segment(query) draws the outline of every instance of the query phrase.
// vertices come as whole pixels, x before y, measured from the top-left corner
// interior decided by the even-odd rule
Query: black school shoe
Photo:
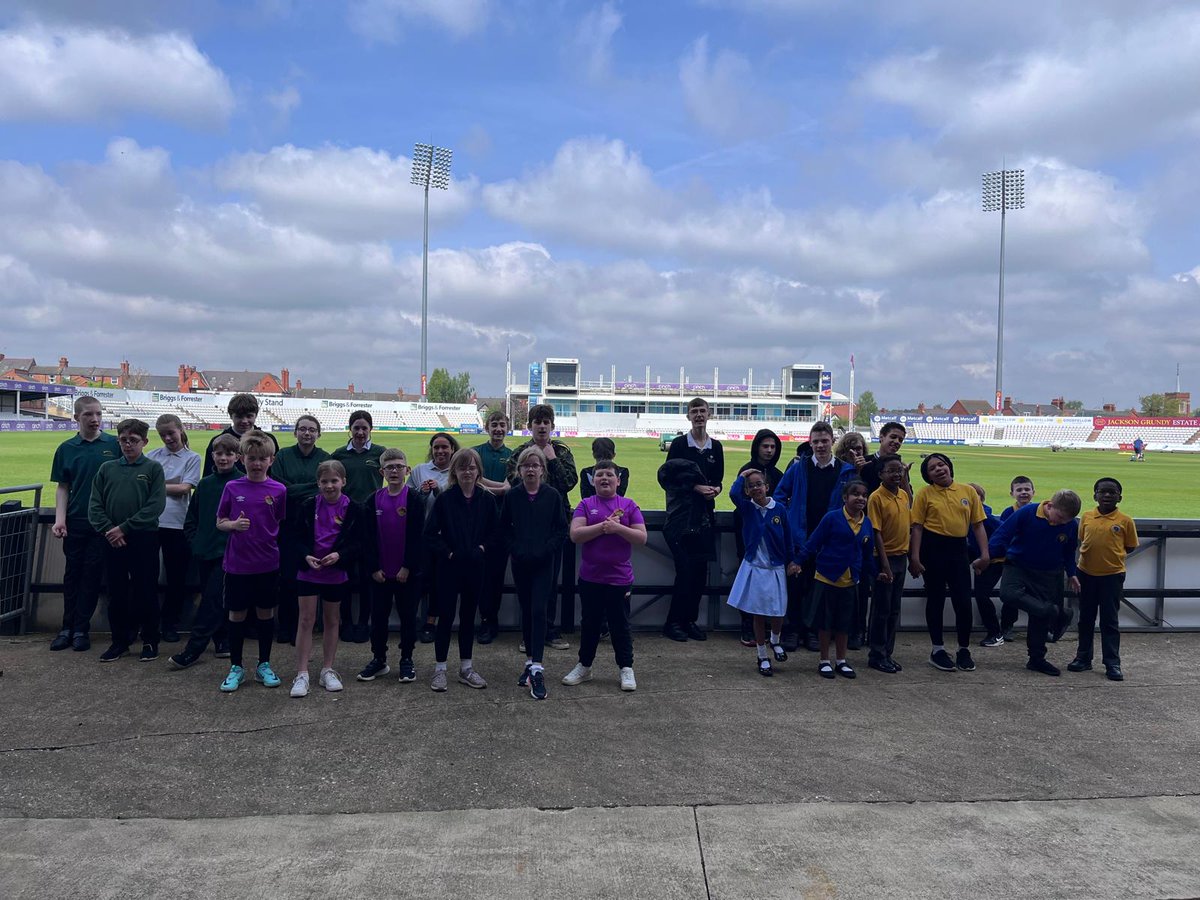
[[[88,633],[76,633],[72,639],[72,649],[76,652],[87,652],[91,647],[91,642]]]
[[[685,629],[688,639],[699,641],[706,641],[707,637],[707,633],[694,622],[685,625]]]
[[[799,634],[794,631],[785,630],[781,636],[781,645],[784,647],[785,651],[794,652],[798,650],[800,645],[800,641]]]
[[[168,668],[172,670],[182,670],[188,668],[197,663],[201,654],[192,653],[185,650],[185,651],[170,656],[168,660]]]
[[[766,658],[759,658],[757,661],[757,667],[759,674],[765,677],[773,677],[773,668],[770,660]]]
[[[144,643],[139,657],[139,661],[144,662],[152,661],[158,659],[159,655],[158,646],[156,643]]]
[[[667,623],[663,629],[663,635],[674,641],[681,642],[686,642],[688,639],[688,634],[683,627],[676,623]]]
[[[1028,660],[1025,667],[1029,670],[1052,676],[1060,676],[1061,670],[1044,658],[1039,660]]]
[[[493,623],[482,621],[474,640],[481,645],[486,645],[493,642],[499,631]]]
[[[56,652],[68,649],[72,644],[71,635],[69,631],[63,631],[58,633],[49,646],[49,649]]]
[[[1123,681],[1124,679],[1123,671],[1119,665],[1108,665],[1106,668],[1106,676],[1109,680],[1116,681]]]
[[[419,641],[424,644],[434,643],[435,637],[435,625],[431,623],[425,623],[422,627],[419,633]]]
[[[886,674],[894,674],[899,670],[889,661],[885,659],[883,660],[872,660],[868,661],[868,667]]]
[[[129,649],[127,645],[117,643],[113,643],[99,656],[99,661],[104,662],[110,662],[118,659],[128,653]]]
[[[1068,664],[1067,669],[1070,672],[1082,672],[1092,670],[1093,666],[1091,661],[1081,659],[1076,657]]]
[[[835,670],[837,674],[849,679],[853,679],[856,678],[856,671],[845,661],[836,663]]]

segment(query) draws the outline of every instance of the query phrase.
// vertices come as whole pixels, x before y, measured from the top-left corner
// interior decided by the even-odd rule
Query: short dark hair
[[[239,452],[239,439],[232,434],[227,432],[223,432],[211,441],[209,449],[212,454],[220,450],[236,454]]]
[[[75,415],[80,414],[85,406],[92,404],[102,406],[101,402],[96,397],[89,395],[77,396],[74,402],[73,410]]]
[[[594,459],[598,460],[603,459],[613,459],[615,456],[615,443],[610,437],[598,437],[593,440],[591,447],[591,451]]]
[[[547,420],[553,424],[555,420],[554,408],[548,404],[535,404],[529,408],[527,419],[527,427],[531,427],[536,420]]]
[[[450,445],[453,453],[457,453],[460,448],[458,441],[453,435],[445,432],[436,432],[430,437],[429,444],[429,450],[427,454],[427,461],[432,461],[432,444],[439,438],[445,438]]]
[[[869,489],[866,483],[862,480],[858,478],[850,478],[844,485],[842,489],[842,498],[844,499],[848,497],[852,489],[856,487],[861,487],[865,492],[869,493]]]
[[[1032,479],[1028,476],[1022,475],[1018,475],[1011,480],[1010,485],[1010,490],[1018,484],[1026,483],[1033,485]]]
[[[902,457],[898,454],[884,454],[879,456],[877,462],[877,469],[881,472],[886,465],[892,462],[896,462],[903,465]]]
[[[1119,492],[1123,493],[1123,488],[1120,481],[1118,479],[1111,477],[1103,477],[1094,482],[1093,491],[1099,490],[1100,485],[1106,482],[1114,484]]]
[[[595,461],[593,468],[593,474],[601,469],[606,470],[610,470],[619,474],[618,468],[615,462],[612,458],[600,458]]]
[[[294,431],[299,429],[300,423],[306,420],[310,421],[316,425],[318,435],[321,435],[321,423],[314,415],[308,414],[302,414],[297,419],[294,425]]]
[[[232,417],[252,414],[257,415],[260,410],[259,402],[253,394],[247,393],[237,393],[230,400],[227,409],[228,414]]]
[[[828,422],[822,421],[816,421],[813,425],[810,431],[810,439],[813,434],[820,433],[828,433],[832,439],[834,433],[832,427]]]
[[[896,421],[892,421],[883,425],[880,429],[879,434],[881,438],[887,436],[891,431],[898,430],[906,435],[907,431],[906,427],[901,423]]]
[[[687,409],[690,413],[692,409],[700,407],[711,408],[707,400],[700,397],[694,397],[688,404]]]
[[[348,428],[352,429],[355,422],[359,420],[365,420],[373,430],[373,419],[370,412],[364,409],[360,409],[352,412],[349,417]]]
[[[923,480],[928,484],[932,484],[928,474],[928,467],[930,462],[936,459],[943,461],[948,467],[952,478],[954,474],[953,464],[949,457],[942,453],[938,452],[932,452],[921,461],[920,472]]]
[[[148,440],[149,427],[147,423],[139,419],[133,418],[122,419],[117,425],[115,434],[119,435],[128,432],[132,432],[144,440]]]

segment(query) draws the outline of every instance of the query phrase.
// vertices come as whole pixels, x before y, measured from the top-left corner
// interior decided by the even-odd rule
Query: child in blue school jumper
[[[815,559],[816,572],[806,620],[809,629],[817,629],[820,648],[819,675],[832,680],[836,673],[848,678],[857,677],[846,658],[848,635],[856,620],[857,586],[864,574],[871,578],[876,570],[874,556],[868,550],[874,546],[873,527],[866,514],[868,488],[861,479],[853,478],[842,489],[843,507],[826,513],[808,540],[805,548],[808,556]],[[837,657],[831,660],[829,652],[832,635]],[[879,573],[880,580],[890,581],[890,569]]]
[[[773,676],[772,664],[767,652],[766,643],[769,618],[770,641],[775,661],[786,661],[787,655],[781,644],[781,633],[787,605],[786,575],[800,573],[799,561],[790,559],[792,544],[786,509],[772,498],[769,483],[763,472],[752,468],[743,471],[731,485],[729,496],[740,514],[745,553],[728,598],[729,605],[753,617],[753,628],[757,652],[758,671],[764,676]]]

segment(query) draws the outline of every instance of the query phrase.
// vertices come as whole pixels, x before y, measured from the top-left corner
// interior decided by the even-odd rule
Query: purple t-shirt
[[[280,525],[285,518],[286,486],[268,477],[264,482],[251,482],[244,476],[225,484],[217,512],[218,519],[237,520],[243,513],[250,520],[250,528],[243,532],[229,532],[223,567],[225,572],[238,575],[261,574],[279,570],[280,563],[278,540]]]
[[[406,546],[409,486],[405,485],[399,493],[393,496],[389,494],[386,487],[378,490],[375,497],[376,513],[376,522],[379,550],[379,566],[387,579],[394,579],[403,566]]]
[[[581,545],[581,560],[579,575],[581,579],[595,583],[614,585],[629,585],[634,581],[631,562],[632,548],[628,541],[617,534],[599,536]],[[644,524],[644,519],[640,509],[634,501],[618,495],[606,500],[596,495],[582,500],[575,509],[573,518],[582,518],[587,526],[598,524],[608,518],[614,511],[621,510],[621,524],[628,526]]]
[[[336,503],[331,504],[320,494],[315,499],[314,540],[313,557],[320,559],[332,552],[335,542],[341,531],[347,509],[351,501],[347,495],[342,494]],[[332,567],[313,569],[302,560],[297,576],[298,581],[317,584],[342,584],[349,580],[347,573],[343,568]]]

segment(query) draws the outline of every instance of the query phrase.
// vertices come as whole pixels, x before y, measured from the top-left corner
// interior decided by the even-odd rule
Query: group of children
[[[636,504],[620,495],[629,475],[612,462],[612,442],[598,443],[596,464],[587,471],[589,494],[572,511],[565,495],[578,479],[568,447],[551,438],[553,409],[543,405],[530,409],[531,440],[514,452],[503,446],[509,423],[500,412],[488,417],[489,441],[479,448],[463,448],[446,432],[432,436],[429,461],[411,471],[404,451],[373,444],[371,413],[360,409],[349,416],[350,442],[330,455],[315,447],[321,424],[309,415],[296,422],[296,445],[280,452],[272,436],[254,429],[258,401],[241,393],[230,402],[231,426],[213,439],[206,452],[205,475],[177,416],[164,415],[155,423],[164,446],[145,455],[149,426],[136,418],[119,422],[115,439],[102,431],[99,401],[83,396],[74,404],[79,433],[56,451],[52,475],[57,484],[54,534],[65,541],[64,620],[50,649],[90,649],[90,625],[98,598],[101,569],[107,572],[112,643],[99,657],[104,663],[120,659],[140,637],[142,662],[158,659],[160,640],[174,641],[185,602],[187,568],[196,559],[202,592],[186,646],[168,660],[172,669],[190,669],[213,641],[216,655],[231,660],[220,690],[232,694],[247,680],[244,647],[248,630],[259,644],[253,679],[270,688],[282,684],[271,663],[281,597],[295,597],[295,625],[281,638],[296,645],[296,670],[289,696],[306,697],[311,687],[309,660],[319,615],[323,622],[319,685],[329,692],[344,689],[334,663],[340,638],[357,639],[360,628],[368,631],[373,656],[356,677],[365,683],[387,674],[388,630],[393,610],[400,622],[399,682],[414,682],[419,600],[426,592],[435,653],[431,689],[447,691],[447,660],[454,621],[458,618],[459,683],[475,689],[488,687],[472,660],[476,612],[482,610],[485,641],[493,639],[504,572],[510,559],[522,615],[525,664],[517,681],[536,699],[545,699],[544,648],[569,646],[550,630],[563,543],[568,539],[581,546],[580,591],[583,613],[579,662],[562,681],[570,686],[589,679],[602,630],[611,632],[621,691],[636,690],[628,607],[632,546],[646,543],[645,523]],[[161,608],[158,601],[159,550],[167,573],[167,597]],[[360,589],[359,624],[352,624],[352,593]]]
[[[546,697],[544,650],[567,647],[553,625],[565,541],[580,545],[581,639],[577,663],[561,681],[570,686],[589,680],[600,637],[610,633],[622,691],[636,689],[629,612],[632,549],[648,539],[641,510],[624,495],[629,473],[614,463],[615,445],[605,437],[592,443],[596,463],[578,475],[568,446],[553,438],[554,409],[540,404],[529,411],[530,440],[513,451],[504,445],[509,423],[501,412],[488,417],[488,442],[464,449],[450,433],[432,436],[428,461],[411,468],[404,451],[373,444],[370,412],[351,413],[348,444],[331,455],[315,447],[321,423],[305,415],[295,424],[296,444],[280,452],[273,436],[254,429],[258,401],[242,393],[230,402],[231,426],[211,441],[202,467],[177,416],[164,415],[154,424],[164,446],[146,454],[149,425],[133,418],[118,423],[116,438],[102,432],[98,400],[82,396],[74,407],[80,433],[58,447],[51,474],[57,484],[54,534],[65,541],[64,620],[50,649],[87,651],[102,569],[107,573],[113,639],[100,660],[119,660],[140,637],[142,661],[156,660],[160,641],[178,641],[190,561],[196,561],[202,594],[184,649],[169,658],[172,669],[189,669],[211,644],[231,663],[220,690],[233,693],[246,681],[244,646],[248,630],[258,644],[253,680],[272,688],[282,684],[270,661],[276,639],[296,644],[291,697],[308,695],[313,635],[322,622],[319,685],[329,692],[344,689],[335,665],[339,640],[370,640],[372,657],[356,677],[366,683],[388,674],[388,630],[393,612],[399,620],[399,682],[414,682],[420,600],[429,597],[424,629],[434,646],[433,691],[446,691],[452,627],[458,619],[459,683],[480,690],[488,684],[473,662],[473,644],[494,640],[505,570],[510,566],[521,612],[523,665],[517,682],[538,700]],[[743,642],[756,648],[756,669],[766,677],[802,642],[818,652],[821,677],[857,677],[847,651],[869,645],[868,666],[889,675],[902,670],[893,653],[906,573],[924,580],[931,666],[943,671],[971,671],[972,591],[987,632],[984,648],[1010,642],[1018,611],[1028,614],[1028,669],[1058,675],[1045,650],[1070,624],[1062,602],[1064,582],[1080,594],[1079,644],[1070,671],[1091,669],[1095,618],[1100,617],[1103,662],[1109,679],[1122,680],[1117,623],[1126,554],[1138,544],[1135,525],[1120,511],[1121,485],[1101,478],[1093,489],[1097,506],[1076,523],[1080,498],[1066,490],[1037,505],[1029,478],[1012,479],[1013,506],[993,517],[980,487],[955,481],[953,462],[941,452],[925,455],[918,470],[927,486],[914,494],[900,450],[906,431],[898,422],[885,425],[874,455],[856,432],[836,442],[827,423],[817,423],[785,473],[776,466],[782,446],[772,431],[761,431],[728,494],[738,514],[743,559],[727,601],[744,614]],[[658,479],[668,494],[665,532],[677,569],[666,634],[677,641],[706,639],[695,619],[714,544],[714,501],[723,481],[723,450],[706,432],[709,405],[699,397],[688,405],[692,429],[673,440]],[[955,611],[955,656],[945,647],[943,615],[947,595]],[[166,573],[165,601],[158,605],[159,554]],[[566,495],[578,482],[584,499],[572,508]],[[998,617],[991,595],[998,581],[1002,605]],[[359,593],[359,623],[353,623],[353,593]],[[294,597],[292,619],[276,621]]]
[[[980,646],[993,648],[1013,640],[1013,627],[1021,610],[1027,614],[1028,669],[1056,677],[1061,671],[1046,658],[1046,643],[1061,638],[1073,617],[1063,601],[1066,585],[1079,596],[1078,647],[1068,671],[1079,672],[1092,669],[1095,623],[1099,614],[1103,664],[1109,680],[1123,681],[1118,621],[1127,554],[1139,545],[1134,522],[1118,509],[1123,490],[1116,478],[1100,478],[1092,488],[1096,507],[1077,519],[1082,503],[1075,492],[1061,489],[1043,503],[1035,503],[1032,479],[1021,475],[1011,481],[1012,505],[996,518],[985,504],[982,486],[955,481],[953,461],[938,451],[923,456],[919,471],[927,486],[914,494],[899,450],[906,432],[901,423],[888,423],[881,431],[881,452],[868,457],[862,436],[848,433],[832,450],[832,461],[825,465],[819,458],[832,436],[821,422],[772,493],[768,463],[757,469],[753,459],[731,486],[730,497],[740,513],[745,553],[727,602],[752,617],[759,673],[773,675],[773,663],[788,659],[783,630],[791,617],[797,626],[816,632],[808,646],[819,651],[818,673],[825,678],[857,676],[846,657],[848,644],[865,617],[869,668],[893,675],[903,668],[892,656],[906,574],[924,579],[926,625],[932,643],[929,664],[944,673],[976,669],[970,648],[973,621],[972,592],[987,633]],[[954,609],[956,650],[951,657],[944,639],[944,607],[948,596]],[[789,607],[790,580],[810,574],[797,611]],[[832,485],[827,506],[821,504],[820,477]],[[999,581],[1001,612],[998,617],[991,594]]]

